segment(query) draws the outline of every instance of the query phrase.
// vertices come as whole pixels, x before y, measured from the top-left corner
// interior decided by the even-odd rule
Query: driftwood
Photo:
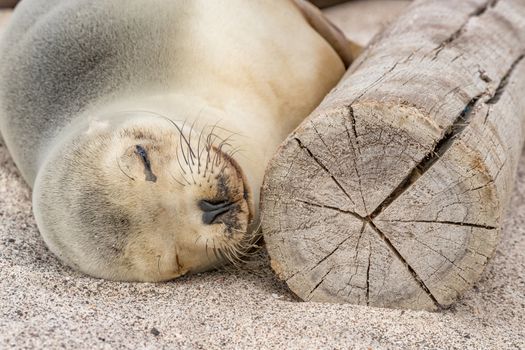
[[[439,0],[427,0],[414,2],[395,22],[378,36],[324,101],[282,145],[268,167],[261,200],[263,230],[273,269],[299,297],[305,300],[352,303],[384,307],[436,310],[450,305],[477,281],[494,252],[500,236],[503,213],[508,203],[525,134],[525,0]]]

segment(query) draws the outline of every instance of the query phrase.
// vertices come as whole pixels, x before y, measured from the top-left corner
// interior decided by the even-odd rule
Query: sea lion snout
[[[234,233],[245,235],[250,233],[249,232],[253,217],[253,206],[251,192],[241,166],[227,153],[213,146],[210,150],[218,162],[217,170],[214,170],[209,182],[205,182],[210,186],[204,186],[195,198],[197,207],[200,212],[200,223],[209,229],[216,228],[226,237],[233,237]]]

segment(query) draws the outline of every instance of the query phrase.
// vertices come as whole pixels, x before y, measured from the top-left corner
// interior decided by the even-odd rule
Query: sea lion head
[[[55,149],[40,170],[35,184],[34,197],[35,216],[45,240],[52,251],[69,265],[93,276],[116,280],[141,281],[155,281],[168,280],[188,273],[208,270],[236,258],[246,250],[252,240],[253,205],[250,190],[242,169],[233,157],[230,138],[221,136],[218,126],[207,125],[200,128],[162,118],[134,117],[122,122],[91,122],[89,128]]]

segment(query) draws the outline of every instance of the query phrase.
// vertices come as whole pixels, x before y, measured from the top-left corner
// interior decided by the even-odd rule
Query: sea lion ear
[[[329,43],[341,58],[347,69],[350,65],[363,50],[363,47],[346,38],[343,32],[328,19],[324,15],[321,10],[306,0],[291,0],[298,7],[309,24],[315,30]]]

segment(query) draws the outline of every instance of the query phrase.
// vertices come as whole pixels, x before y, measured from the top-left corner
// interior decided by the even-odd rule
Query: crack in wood
[[[350,119],[351,119],[352,130],[356,141],[357,149],[358,153],[361,154],[359,144],[358,135],[356,127],[356,121],[354,111],[352,105],[351,105],[347,107]]]
[[[409,272],[418,284],[429,296],[435,305],[439,308],[443,307],[432,294],[421,278],[417,274],[400,253],[394,246],[390,240],[375,224],[370,217],[364,218],[355,213],[343,210],[337,207],[321,205],[301,200],[296,201],[309,205],[321,208],[325,208],[338,211],[344,214],[349,214],[363,221],[363,225],[361,229],[360,235],[362,235],[367,224],[369,224],[385,243],[394,254],[407,268]],[[371,254],[371,249],[370,247],[368,262],[366,280],[366,297],[367,305],[369,305],[369,285]],[[312,270],[336,252],[342,244],[343,244],[351,237],[349,236],[340,243],[335,249],[312,268]],[[320,282],[316,284],[309,294],[309,298],[317,288],[321,285],[325,278],[332,269],[330,269],[322,278]]]
[[[436,60],[443,49],[453,42],[459,38],[464,31],[470,21],[474,18],[482,16],[489,8],[493,8],[496,4],[498,0],[492,1],[487,1],[483,6],[476,8],[473,12],[469,14],[467,20],[454,32],[446,39],[439,44],[433,51],[435,55],[432,57],[432,61]]]
[[[499,228],[500,227],[485,225],[462,222],[447,221],[433,220],[380,220],[378,221],[390,222],[411,223],[430,223],[443,224],[460,226],[478,228],[489,230],[495,230]]]
[[[356,122],[354,112],[351,105],[347,107],[348,111],[351,122],[353,132],[356,146],[354,147],[348,128],[345,122],[343,120],[343,124],[347,134],[348,142],[352,149],[354,154],[353,163],[356,174],[358,179],[359,189],[360,194],[364,210],[368,212],[367,206],[364,197],[362,187],[361,175],[358,169],[357,164],[357,155],[358,153],[360,157],[361,153],[356,126]]]
[[[352,235],[348,235],[348,237],[347,237],[338,244],[337,245],[332,251],[317,263],[309,270],[311,271],[314,269],[329,258],[330,257],[345,243],[352,237]],[[366,226],[366,223],[364,223],[360,232],[360,234],[361,236]],[[360,236],[359,239],[361,238]]]
[[[422,280],[414,269],[406,260],[395,247],[387,236],[370,220],[369,223],[372,228],[381,238],[386,244],[392,252],[405,266],[415,281],[420,287],[425,292],[435,305],[438,309],[442,309],[444,306],[439,303],[428,287],[423,280]]]
[[[350,235],[337,245],[335,249],[329,254],[311,268],[310,271],[311,271],[322,263],[335,253],[347,240],[353,237]],[[309,298],[313,294],[324,281],[327,275],[333,270],[334,266],[332,266],[316,285],[309,293]],[[367,276],[367,306],[368,304],[368,292],[370,264],[371,248],[370,248],[368,261]],[[363,224],[359,234],[358,243],[356,247],[356,258],[358,254],[358,250],[359,242],[364,231],[367,223],[363,221]]]
[[[333,267],[331,267],[325,274],[312,290],[309,293],[307,299],[310,300],[312,295],[324,281],[325,279],[328,275],[333,269]]]
[[[363,225],[360,232],[359,241],[368,223],[379,236],[393,253],[402,263],[406,268],[415,281],[420,287],[429,297],[436,306],[440,309],[445,308],[437,300],[423,280],[397,249],[387,235],[377,227],[370,217],[362,217],[358,214],[335,207],[317,204],[302,200],[296,200],[296,201],[313,206],[337,211],[344,214],[348,214],[362,221]],[[404,221],[400,220],[384,220],[388,222],[423,222],[455,225],[473,228],[481,228],[491,230],[497,229],[497,227],[474,224],[466,223],[461,223],[449,221],[413,220]],[[371,256],[372,252],[370,246],[368,261],[366,276],[366,304],[369,305],[370,301],[370,278]],[[349,236],[336,246],[336,248],[316,264],[309,270],[312,270],[325,261],[337,251],[351,236]],[[330,269],[316,285],[309,294],[309,298],[317,288],[323,283],[324,279],[332,269]],[[441,254],[448,262],[457,267],[451,260]],[[358,249],[359,244],[355,247]],[[460,278],[464,279],[461,275]]]
[[[470,100],[456,119],[447,129],[443,137],[436,143],[434,147],[411,171],[392,192],[369,216],[371,220],[379,215],[390,205],[405,192],[445,154],[470,123],[471,118],[476,105],[488,93],[484,92],[474,97]],[[513,62],[502,78],[500,83],[493,93],[484,103],[486,104],[497,103],[494,101],[495,97],[502,94],[516,67],[525,57],[525,54],[522,54]]]
[[[359,267],[358,260],[360,248],[360,244],[364,231],[366,228],[367,222],[363,222],[363,225],[356,243],[355,249],[354,262],[354,271],[344,286],[337,290],[336,295],[339,295],[346,287],[350,287],[350,289],[347,294],[347,298],[351,293],[352,292],[352,288],[356,288],[364,290],[365,288],[356,285],[352,285],[352,281],[353,279],[357,274],[359,270]]]
[[[370,304],[370,272],[371,260],[372,250],[370,240],[369,243],[369,249],[368,264],[366,274],[366,305],[369,306]],[[364,224],[363,229],[367,226],[365,225]]]
[[[324,146],[326,150],[330,153],[331,156],[334,160],[337,159],[330,148],[326,143],[317,129],[315,124],[312,121],[310,124],[319,139]]]
[[[513,62],[510,68],[501,80],[500,83],[496,89],[494,94],[490,99],[486,101],[486,104],[491,105],[493,105],[497,103],[500,99],[508,83],[510,78],[516,67],[524,58],[525,54],[522,54]]]
[[[415,239],[418,243],[437,254],[443,258],[449,263],[460,271],[465,272],[463,268],[456,264],[454,260],[452,260],[446,256],[441,252],[435,249],[429,245],[417,239]],[[458,272],[457,271],[457,276],[462,280],[468,285],[469,285],[473,282],[469,281]],[[442,266],[444,264],[442,264],[429,276],[428,280],[429,279],[435,275],[435,273],[439,272],[439,270]]]
[[[466,251],[470,252],[470,253],[478,255],[483,257],[484,259],[485,257],[485,263],[483,264],[487,265],[486,264],[491,257],[483,254],[481,252],[473,250],[474,249],[467,248]]]
[[[372,83],[370,85],[363,89],[363,92],[358,96],[350,103],[350,107],[359,100],[373,88],[379,84],[380,82],[384,80],[386,76],[393,72],[397,67],[400,62],[398,61],[393,64],[391,68],[390,68]]]
[[[476,104],[484,94],[480,94],[470,100],[463,110],[453,123],[447,130],[442,138],[437,142],[432,150],[419,162],[382,203],[369,215],[371,220],[379,215],[398,198],[406,191],[425,173],[439,160],[452,145],[456,139],[469,124],[469,120]]]
[[[355,203],[350,195],[337,179],[336,179],[325,165],[313,154],[307,146],[303,145],[302,141],[298,138],[294,136],[294,140],[296,141],[300,148],[307,152],[308,155],[326,172],[340,189],[348,198],[355,206]]]
[[[365,218],[354,212],[341,209],[337,207],[332,206],[323,204],[319,204],[299,199],[294,199],[298,202],[312,206],[320,208],[323,208],[337,211],[345,214],[349,214],[360,220],[364,222],[368,220]]]

